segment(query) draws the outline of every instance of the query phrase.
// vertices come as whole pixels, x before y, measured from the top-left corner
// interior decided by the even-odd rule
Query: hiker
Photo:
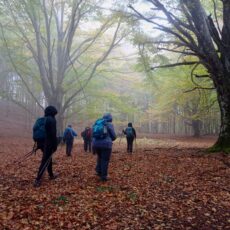
[[[132,123],[130,122],[129,121],[128,126],[124,131],[123,129],[123,133],[126,135],[127,145],[127,151],[128,153],[132,153],[133,149],[133,142],[135,138],[136,140],[136,132],[134,128],[132,127]]]
[[[112,122],[112,116],[110,113],[106,113],[103,117],[102,119],[98,119],[93,126],[93,138],[92,145],[93,149],[97,155],[97,159],[96,172],[98,176],[99,176],[101,181],[107,181],[108,167],[112,151],[112,143],[116,138],[116,136]]]
[[[65,129],[63,136],[63,140],[65,144],[66,142],[66,154],[67,156],[71,156],[72,149],[74,140],[74,137],[77,137],[77,133],[74,130],[71,125],[67,125],[69,126]]]
[[[92,129],[90,127],[86,127],[85,129],[81,134],[82,137],[84,142],[84,150],[86,153],[88,149],[90,153],[91,152],[91,148],[92,134]]]
[[[41,184],[41,179],[46,168],[47,168],[48,174],[49,174],[49,178],[52,180],[58,178],[56,177],[58,176],[53,174],[52,165],[52,154],[57,150],[57,146],[56,125],[56,121],[55,116],[58,112],[56,108],[53,106],[49,106],[45,108],[44,112],[45,122],[44,126],[45,130],[45,139],[37,142],[37,148],[41,150],[43,154],[39,169],[34,183],[34,187],[39,187]]]

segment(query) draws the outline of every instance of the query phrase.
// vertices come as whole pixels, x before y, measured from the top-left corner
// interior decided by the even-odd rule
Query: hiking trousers
[[[102,180],[107,180],[108,170],[109,163],[112,151],[112,149],[107,148],[103,148],[97,147],[94,149],[97,154],[97,160],[96,171],[97,175],[99,175]]]
[[[66,142],[66,154],[67,156],[71,156],[71,154],[73,147],[73,138],[69,139],[67,139]]]
[[[71,141],[66,141],[66,154],[67,156],[71,156],[71,154],[73,146],[73,140],[69,140]]]
[[[126,138],[127,140],[127,152],[132,153],[133,149],[133,145],[134,137],[128,137]]]
[[[91,151],[91,140],[84,140],[84,150],[86,153],[88,149],[90,153]]]
[[[50,147],[46,147],[46,148],[41,149],[43,153],[43,154],[40,166],[38,171],[36,180],[38,180],[39,181],[42,177],[44,173],[44,172],[46,169],[47,168],[48,173],[51,178],[54,174],[53,175],[52,164],[52,154],[53,152],[51,148]]]

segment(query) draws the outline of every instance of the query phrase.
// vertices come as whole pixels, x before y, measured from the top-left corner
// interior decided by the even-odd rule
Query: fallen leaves
[[[33,156],[19,167],[12,163],[32,146],[31,142],[25,139],[15,139],[11,140],[5,139],[0,139],[1,150],[4,154],[0,161],[0,168],[1,172],[0,181],[0,228],[7,229],[110,229],[227,229],[230,225],[230,202],[229,167],[223,163],[221,154],[208,156],[202,154],[204,141],[190,144],[184,140],[173,140],[142,141],[133,155],[128,155],[125,151],[124,142],[120,147],[116,142],[110,164],[109,173],[110,180],[102,184],[94,173],[96,157],[82,152],[82,143],[78,142],[74,146],[74,150],[72,159],[66,157],[64,148],[60,148],[55,155],[54,171],[60,174],[59,178],[54,181],[49,181],[47,175],[44,176],[41,187],[37,189],[33,188],[33,181],[39,165],[41,154]],[[226,157],[223,162],[230,161]]]

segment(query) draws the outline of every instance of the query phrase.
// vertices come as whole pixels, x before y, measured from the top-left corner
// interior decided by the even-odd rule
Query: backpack
[[[125,131],[127,137],[133,137],[134,136],[133,132],[133,128],[131,127],[127,127]]]
[[[71,130],[69,129],[68,129],[65,135],[65,140],[68,140],[73,139],[73,135]]]
[[[33,127],[33,140],[36,142],[40,141],[44,141],[46,137],[46,129],[45,131],[46,118],[44,117],[40,117],[42,118],[38,118],[35,123]]]
[[[107,135],[107,125],[106,127],[107,122],[103,119],[98,119],[93,126],[92,135],[95,139],[104,139]]]
[[[91,129],[86,129],[85,132],[85,137],[88,139],[92,138],[91,137]]]

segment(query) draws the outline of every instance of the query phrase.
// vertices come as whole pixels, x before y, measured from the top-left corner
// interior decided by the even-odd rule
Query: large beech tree
[[[207,2],[197,0],[177,0],[173,1],[161,0],[144,0],[143,2],[149,4],[149,12],[145,13],[135,8],[135,4],[129,6],[138,18],[152,24],[154,29],[164,32],[168,36],[161,37],[161,40],[154,39],[147,42],[155,43],[158,47],[159,51],[166,51],[181,54],[180,61],[166,65],[156,65],[151,68],[153,70],[157,68],[171,67],[183,65],[193,65],[191,77],[206,77],[210,78],[216,91],[221,115],[221,124],[219,136],[214,148],[216,150],[229,150],[230,146],[230,0],[225,0],[219,1],[215,0]],[[196,69],[199,65],[203,65],[208,71],[208,75],[202,76],[196,74]],[[186,61],[186,56],[195,56],[194,61]],[[212,9],[213,15],[206,12],[206,3],[208,3],[208,10]]]
[[[37,104],[40,103],[36,96],[27,83],[27,79],[31,77],[37,78],[41,85],[46,100],[48,104],[56,106],[59,112],[57,117],[59,128],[61,131],[66,110],[79,100],[79,96],[97,71],[99,67],[106,59],[114,48],[118,46],[122,39],[127,35],[128,31],[121,30],[122,20],[118,15],[104,14],[100,8],[102,1],[82,0],[61,1],[57,0],[5,0],[0,2],[1,11],[5,16],[6,20],[1,22],[1,36],[8,53],[9,59],[15,71]],[[21,50],[21,59],[19,51],[16,56],[16,50]],[[22,46],[15,48],[15,44]],[[45,106],[40,104],[41,107]]]

